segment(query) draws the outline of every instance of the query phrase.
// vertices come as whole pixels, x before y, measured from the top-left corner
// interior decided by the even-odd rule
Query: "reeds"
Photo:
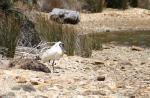
[[[90,11],[93,12],[102,12],[104,7],[105,0],[84,0],[86,1],[88,5],[86,6],[88,6]]]
[[[20,24],[20,23],[16,17],[16,16],[12,14],[7,16],[5,14],[1,14],[0,17],[0,46],[7,48],[8,50],[6,54],[7,57],[14,57],[15,51],[16,46],[19,38],[20,32],[20,27],[21,29]]]
[[[44,40],[50,42],[54,42],[61,41],[65,44],[65,48],[67,52],[67,55],[74,55],[74,51],[75,43],[74,45],[75,36],[76,36],[74,28],[71,26],[63,24],[59,24],[55,22],[51,21],[40,15],[38,17],[37,15],[36,29],[38,32],[42,40]]]

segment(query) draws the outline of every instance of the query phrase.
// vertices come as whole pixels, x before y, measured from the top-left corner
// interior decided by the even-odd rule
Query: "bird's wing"
[[[51,49],[53,48],[49,49],[42,54],[41,59],[46,62],[51,59],[55,59],[55,56],[57,53],[56,49]]]

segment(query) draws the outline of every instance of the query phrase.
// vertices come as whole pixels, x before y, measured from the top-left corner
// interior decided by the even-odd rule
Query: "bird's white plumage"
[[[44,52],[41,56],[41,60],[44,62],[48,62],[50,60],[56,60],[60,59],[63,55],[64,52],[63,51],[61,47],[60,46],[61,42],[60,41],[58,42],[49,49]]]

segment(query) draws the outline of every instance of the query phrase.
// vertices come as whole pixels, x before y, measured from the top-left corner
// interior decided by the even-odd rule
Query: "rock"
[[[28,81],[23,77],[17,76],[15,77],[17,82],[18,83],[26,83]]]
[[[49,68],[47,67],[45,67],[47,66],[43,64],[38,61],[30,59],[18,59],[20,60],[15,60],[13,61],[9,64],[9,68],[18,68],[28,70],[39,71],[47,73],[50,73],[51,72]]]
[[[26,84],[28,85],[18,85],[13,87],[12,90],[18,90],[22,89],[27,92],[35,92],[36,90],[32,85]]]
[[[137,98],[133,95],[131,96],[129,97],[131,98]]]
[[[102,90],[87,90],[83,92],[82,95],[86,95],[84,96],[89,95],[100,95],[105,96],[106,94],[106,92]]]
[[[15,98],[15,93],[13,92],[9,92],[5,94],[0,96],[0,98]]]
[[[35,98],[49,98],[47,97],[42,95],[39,95],[35,96]]]
[[[143,51],[144,49],[140,47],[134,46],[133,47],[132,45],[131,50],[136,51]]]
[[[125,67],[123,65],[121,68],[122,71],[125,71]]]
[[[104,64],[104,62],[100,61],[96,61],[91,64],[96,65]]]
[[[129,97],[124,96],[121,94],[117,94],[119,93],[115,94],[109,95],[111,96],[107,98],[129,98]]]
[[[75,24],[79,23],[80,19],[80,15],[79,12],[65,9],[54,8],[52,11],[51,13],[50,11],[50,19],[60,23]]]
[[[31,78],[30,81],[32,85],[39,85],[40,83],[44,83],[45,81],[43,79],[35,78]]]
[[[21,89],[21,87],[17,86],[15,86],[10,89],[12,90],[16,90],[17,91]]]
[[[29,92],[36,91],[36,89],[31,85],[21,85],[21,86],[24,91]]]
[[[38,85],[40,84],[36,81],[30,81],[32,85]]]
[[[105,81],[105,76],[98,76],[97,79],[97,81]]]

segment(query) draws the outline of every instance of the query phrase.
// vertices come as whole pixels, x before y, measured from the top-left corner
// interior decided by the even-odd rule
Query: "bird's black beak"
[[[65,46],[63,42],[62,44],[63,52],[66,53],[68,51],[65,50]]]
[[[61,43],[60,46],[62,49],[65,54],[66,52],[64,43]]]

